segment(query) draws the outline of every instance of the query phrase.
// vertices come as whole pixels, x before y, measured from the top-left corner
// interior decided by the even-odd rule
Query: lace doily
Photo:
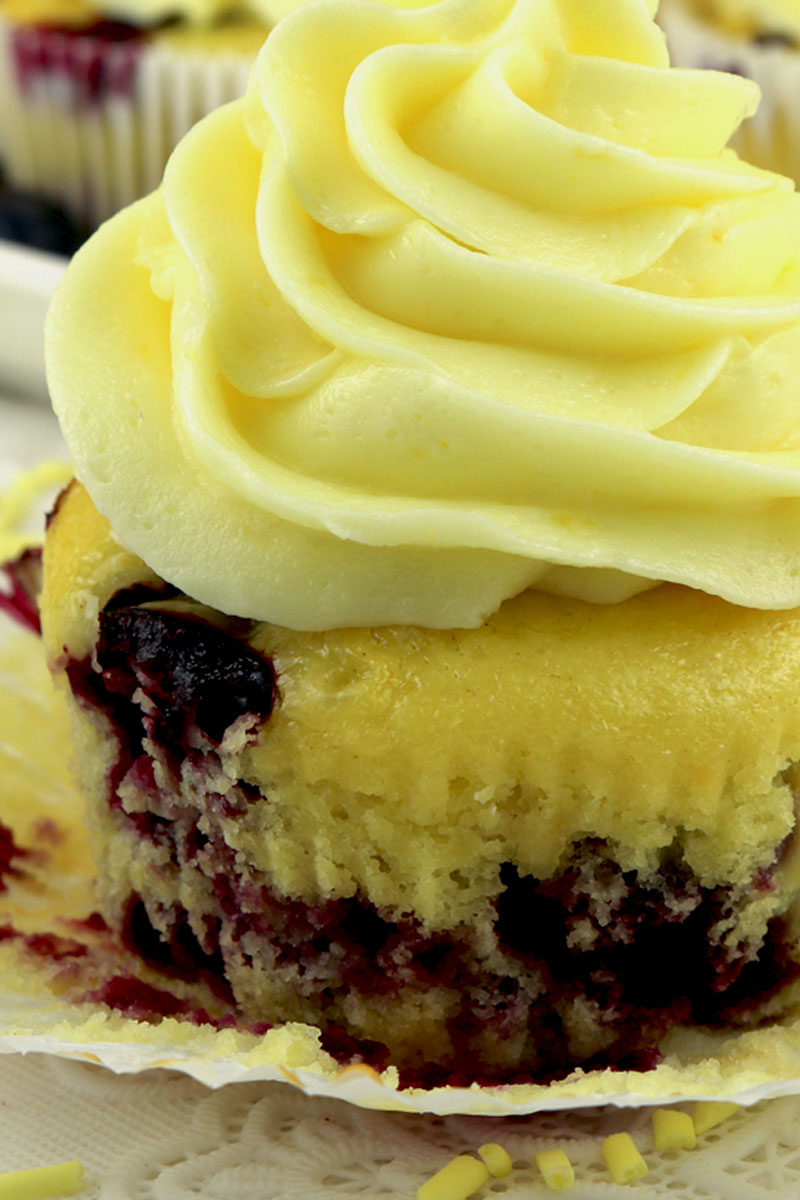
[[[549,1194],[532,1163],[536,1151],[562,1145],[575,1167],[576,1183],[567,1194],[574,1200],[787,1200],[800,1194],[800,1097],[775,1100],[744,1110],[702,1137],[695,1151],[660,1154],[653,1152],[649,1110],[597,1109],[508,1120],[366,1112],[339,1101],[305,1096],[279,1084],[233,1084],[213,1092],[187,1077],[164,1071],[119,1078],[97,1067],[37,1055],[4,1057],[0,1084],[0,1169],[11,1170],[79,1157],[86,1170],[85,1200],[408,1200],[420,1185],[456,1153],[472,1153],[486,1140],[500,1141],[514,1158],[512,1175],[491,1182],[476,1199],[532,1200]],[[649,1165],[648,1177],[632,1187],[612,1184],[601,1158],[601,1140],[619,1129],[630,1132]]]

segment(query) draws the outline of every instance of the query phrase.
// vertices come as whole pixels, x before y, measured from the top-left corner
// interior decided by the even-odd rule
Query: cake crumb
[[[602,1155],[614,1183],[625,1184],[638,1181],[647,1174],[647,1166],[629,1133],[618,1133],[605,1138],[602,1147]]]
[[[535,1153],[534,1161],[542,1176],[548,1188],[555,1191],[564,1191],[573,1186],[575,1179],[574,1168],[563,1149],[554,1149]]]
[[[684,1112],[672,1109],[656,1109],[652,1115],[652,1123],[655,1149],[660,1152],[671,1150],[687,1150],[695,1148],[697,1134],[695,1125],[690,1115]]]
[[[479,1147],[478,1154],[487,1167],[491,1175],[496,1178],[502,1178],[510,1174],[512,1167],[512,1160],[507,1150],[497,1143],[485,1143]]]
[[[741,1105],[730,1102],[699,1101],[694,1105],[693,1116],[693,1121],[696,1134],[701,1135],[725,1121],[735,1113],[741,1111]]]
[[[52,1197],[69,1196],[76,1194],[83,1187],[84,1173],[82,1165],[77,1159],[43,1167],[8,1172],[0,1174],[0,1200],[48,1200]]]
[[[417,1192],[417,1200],[465,1200],[487,1182],[490,1176],[489,1170],[485,1163],[469,1155],[460,1155],[452,1160],[421,1185]]]

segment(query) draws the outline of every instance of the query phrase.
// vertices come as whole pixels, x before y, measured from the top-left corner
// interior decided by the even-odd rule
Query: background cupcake
[[[762,167],[788,175],[800,182],[800,6],[800,0],[662,0],[658,18],[666,33],[673,64],[682,67],[702,67],[734,72],[751,78],[759,84],[763,99],[756,114],[742,125],[732,144],[742,156]]]
[[[73,0],[0,0],[0,156],[9,185],[62,205],[85,232],[158,184],[168,155],[183,133],[205,113],[244,92],[249,68],[269,28],[268,13],[255,0]]]

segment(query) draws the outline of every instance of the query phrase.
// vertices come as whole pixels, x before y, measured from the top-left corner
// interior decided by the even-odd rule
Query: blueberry
[[[263,720],[270,716],[276,697],[275,673],[271,661],[228,631],[216,627],[200,617],[150,607],[108,608],[101,614],[96,656],[107,694],[136,706],[135,696],[146,695],[148,735],[165,747],[185,753],[191,743],[190,732],[194,726],[218,745],[230,725],[241,715],[251,714]]]

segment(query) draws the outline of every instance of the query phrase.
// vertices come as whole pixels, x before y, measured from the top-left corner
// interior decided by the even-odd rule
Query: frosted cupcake
[[[757,113],[741,127],[733,142],[742,156],[765,168],[789,175],[800,182],[800,0],[662,0],[658,16],[667,34],[672,59],[676,66],[709,68],[737,72],[756,81],[762,92],[762,100]]]
[[[269,28],[256,0],[57,0],[0,0],[0,158],[10,185],[60,204],[80,226],[88,229],[159,184],[169,152],[190,126],[214,107],[243,94],[250,66]]]
[[[49,660],[71,703],[106,918],[145,960],[215,978],[250,1024],[307,1021],[334,1055],[399,1065],[404,1083],[551,1078],[579,1067],[655,1064],[670,1033],[685,1026],[746,1027],[792,1013],[799,974],[796,808],[800,754],[800,430],[795,383],[800,352],[800,201],[788,181],[739,162],[725,142],[758,101],[756,85],[737,76],[669,70],[663,36],[640,0],[456,0],[417,9],[333,0],[287,17],[264,44],[246,97],[200,122],[172,155],[162,190],[109,221],[72,262],[50,316],[51,392],[81,480],[64,496],[47,534],[43,623]]]

